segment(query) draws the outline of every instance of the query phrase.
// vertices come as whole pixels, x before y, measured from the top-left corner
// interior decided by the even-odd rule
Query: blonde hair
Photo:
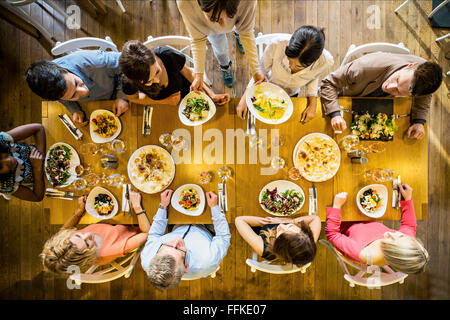
[[[73,228],[74,229],[65,229],[61,230],[50,238],[44,245],[42,253],[39,255],[40,257],[45,271],[60,274],[67,273],[67,268],[71,265],[77,265],[80,269],[81,273],[85,271],[91,266],[92,266],[97,258],[97,252],[98,248],[95,246],[92,248],[88,248],[81,250],[69,240],[77,229]]]
[[[150,282],[157,288],[161,290],[171,289],[177,286],[181,279],[184,273],[185,267],[183,264],[178,264],[173,256],[166,254],[158,254],[154,256],[149,265],[149,269],[147,273]]]
[[[393,267],[396,270],[408,274],[417,274],[423,272],[429,260],[429,255],[427,251],[420,240],[409,236],[405,236],[411,241],[399,242],[384,241],[384,238],[381,242],[381,247],[385,259],[389,266]]]

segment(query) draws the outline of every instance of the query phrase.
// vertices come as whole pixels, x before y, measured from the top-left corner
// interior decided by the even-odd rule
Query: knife
[[[400,206],[401,196],[402,196],[400,191],[398,188],[398,198],[396,208],[397,210]],[[401,183],[400,176],[399,174],[397,181],[397,185],[400,185]]]
[[[219,207],[221,211],[221,213],[224,213],[223,206],[223,197],[222,199],[223,193],[223,188],[222,183],[218,183],[218,195]]]
[[[145,106],[143,110],[143,116],[142,129],[142,133],[144,136],[145,138],[145,132],[146,122],[147,110],[147,106]]]
[[[224,208],[225,214],[228,210],[227,203],[227,194],[226,181],[224,181],[223,184],[223,192],[224,204]]]
[[[312,183],[313,189],[313,198],[314,210],[314,214],[317,214],[317,195],[316,188],[314,183]]]
[[[63,195],[50,194],[46,194],[46,197],[51,198],[55,198],[69,200],[78,199],[79,197],[80,196]]]
[[[59,114],[58,115],[59,117],[68,130],[70,131],[76,140],[79,140],[79,138],[76,132],[70,125],[64,117],[63,115]]]
[[[83,134],[75,125],[67,114],[64,114],[63,116],[67,123],[72,127],[76,134],[79,139],[81,139],[83,135]]]
[[[126,187],[126,197],[128,202],[129,210],[129,215],[131,218],[132,213],[131,215],[131,205],[130,201],[129,188],[129,184],[127,184]]]

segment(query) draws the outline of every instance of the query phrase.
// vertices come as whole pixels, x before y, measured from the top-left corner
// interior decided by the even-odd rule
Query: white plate
[[[153,145],[146,145],[136,150],[131,156],[128,162],[127,169],[128,175],[132,184],[141,191],[145,193],[152,194],[160,192],[167,188],[172,182],[175,176],[175,163],[172,157],[168,151],[159,146]],[[134,159],[139,155],[141,151],[148,152],[156,149],[164,154],[170,161],[170,165],[172,169],[172,173],[170,181],[165,185],[163,185],[158,188],[152,188],[149,184],[145,183],[145,184],[141,183],[133,176],[132,171],[132,166],[134,166]]]
[[[78,154],[74,148],[68,144],[62,142],[58,142],[58,143],[53,144],[48,150],[45,158],[44,167],[45,172],[50,185],[52,187],[49,176],[48,175],[46,170],[45,169],[47,166],[47,162],[49,155],[50,150],[55,147],[59,145],[63,145],[67,147],[71,150],[71,155],[69,172],[71,175],[65,183],[57,186],[57,187],[61,188],[65,187],[69,185],[76,179],[77,175],[74,168],[80,164],[80,159]]]
[[[89,126],[90,130],[90,135],[93,142],[98,143],[104,143],[112,141],[119,136],[119,135],[121,131],[121,123],[119,118],[115,116],[112,112],[104,109],[99,109],[93,111],[90,116]],[[109,114],[107,115],[113,116],[118,124],[118,129],[116,133],[112,136],[108,138],[104,138],[95,133],[94,130],[92,123],[92,119],[96,117],[99,114],[105,114],[104,113]]]
[[[293,112],[293,104],[291,99],[289,95],[280,87],[274,84],[266,82],[255,85],[251,86],[248,90],[246,98],[248,109],[258,120],[264,123],[271,124],[279,124],[284,122],[288,120],[291,116]],[[255,92],[256,88],[261,88],[265,91],[282,98],[289,103],[283,116],[277,120],[273,120],[267,119],[259,115],[253,104],[250,98],[255,97]]]
[[[373,218],[379,218],[383,216],[386,210],[388,201],[388,191],[386,186],[381,184],[373,184],[364,187],[359,191],[356,197],[356,199],[357,205],[360,211],[367,216]],[[376,212],[372,213],[370,213],[364,210],[361,205],[359,200],[364,191],[369,190],[367,189],[371,188],[377,191],[381,198],[382,205],[381,206]]]
[[[202,124],[208,121],[215,115],[216,111],[216,107],[214,103],[210,97],[207,94],[200,92],[201,93],[191,92],[190,93],[186,95],[180,103],[178,112],[180,120],[184,125],[189,126],[197,126]],[[185,108],[188,98],[199,97],[205,99],[208,103],[210,108],[208,116],[206,118],[199,121],[192,121],[185,116],[182,112]]]
[[[94,187],[89,194],[86,201],[86,211],[92,216],[96,218],[104,220],[109,219],[113,217],[117,214],[119,206],[118,202],[112,193],[108,190],[102,187]],[[106,194],[110,196],[114,204],[114,208],[111,214],[104,216],[99,215],[94,208],[95,197],[99,194],[100,194],[102,193]]]
[[[192,216],[198,216],[202,214],[205,208],[205,200],[206,202],[205,194],[202,188],[199,186],[195,184],[185,184],[174,191],[173,196],[172,194],[171,204],[174,209],[184,214]],[[189,211],[181,207],[178,202],[180,201],[180,195],[182,190],[186,189],[187,188],[191,188],[195,189],[198,193],[200,198],[200,205],[197,209],[193,211]]]
[[[334,177],[338,171],[340,166],[341,160],[341,153],[338,145],[334,139],[327,135],[322,133],[310,133],[301,138],[297,143],[294,148],[293,153],[293,163],[296,168],[300,170],[302,177],[311,182],[321,182],[326,181]],[[317,136],[322,137],[331,141],[334,143],[338,151],[338,152],[335,153],[337,154],[339,161],[338,159],[339,164],[336,168],[332,175],[324,178],[325,179],[319,179],[313,180],[306,177],[302,174],[302,168],[299,167],[297,162],[296,159],[296,155],[298,151],[298,149],[302,142],[312,136]]]
[[[302,208],[305,202],[305,195],[301,187],[294,183],[290,181],[286,180],[277,180],[269,183],[264,186],[261,190],[258,198],[259,200],[260,206],[261,206],[263,210],[272,215],[277,216],[284,217],[288,217],[295,214],[297,212]],[[261,205],[261,201],[263,194],[263,192],[267,189],[272,190],[276,187],[277,187],[277,191],[278,193],[282,193],[288,189],[298,191],[303,196],[303,200],[300,206],[294,212],[289,215],[276,214],[267,209],[262,203]]]

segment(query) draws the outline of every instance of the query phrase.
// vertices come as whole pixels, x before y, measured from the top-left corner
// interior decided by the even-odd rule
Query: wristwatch
[[[145,214],[146,214],[146,210],[142,210],[142,211],[136,213],[136,215]]]
[[[163,206],[160,202],[159,207],[160,209],[167,210],[167,207]]]

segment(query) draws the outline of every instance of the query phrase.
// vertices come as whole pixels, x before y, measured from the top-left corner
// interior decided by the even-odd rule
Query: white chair
[[[257,261],[258,257],[255,251],[253,253],[252,259],[246,259],[246,264],[250,266],[253,273],[257,270],[268,273],[277,274],[288,274],[298,272],[305,273],[307,268],[312,264],[310,263],[303,266],[299,267],[291,263],[283,264],[285,265],[271,264],[265,260],[261,261]]]
[[[220,265],[215,271],[208,275],[209,276],[212,278],[215,278],[216,276],[216,272],[220,269]],[[196,278],[191,278],[187,279],[183,278],[180,280],[186,281],[197,280],[202,278],[206,278],[204,277],[200,277]]]
[[[448,3],[449,3],[450,0],[444,0],[443,2],[439,4],[436,8],[432,10],[430,14],[428,15],[428,19],[431,19],[433,15],[434,15],[442,8]],[[398,14],[398,11],[408,3],[409,3],[410,0],[406,0],[405,2],[401,4],[398,8],[394,10],[394,13]]]
[[[376,267],[363,265],[347,258],[332,245],[329,241],[320,238],[319,242],[330,249],[336,257],[344,273],[344,277],[349,283],[349,287],[355,287],[355,285],[366,287],[369,289],[379,289],[383,286],[390,285],[396,283],[403,284],[405,278],[409,275],[399,272],[395,272],[387,265],[380,268]],[[351,266],[359,271],[357,274],[353,275],[348,271],[347,265]]]
[[[108,35],[105,39],[103,39],[92,37],[84,37],[70,40],[63,42],[57,42],[55,46],[51,51],[53,55],[57,56],[63,54],[68,54],[74,52],[83,48],[93,47],[97,47],[101,50],[105,50],[110,49],[115,52],[118,52],[117,46],[116,46]]]
[[[353,58],[357,58],[361,57],[365,54],[378,51],[394,53],[401,54],[409,54],[410,50],[405,47],[403,43],[396,44],[388,43],[379,42],[375,43],[369,43],[361,45],[356,47],[353,43],[349,48],[340,66],[342,66],[349,62]]]
[[[7,0],[8,3],[14,6],[22,6],[27,5],[33,3],[35,3],[44,9],[45,8],[42,3],[44,3],[49,6],[56,11],[61,15],[64,17],[64,21],[68,19],[69,19],[69,17],[65,11],[57,5],[56,6],[55,1],[45,0],[40,0],[42,1],[36,0]]]
[[[91,267],[84,273],[77,273],[73,274],[68,277],[76,283],[74,284],[80,285],[83,283],[93,283],[95,284],[108,282],[119,278],[123,276],[128,279],[136,263],[139,258],[141,250],[144,247],[140,247],[130,252],[122,261],[116,262],[118,261],[113,261],[108,265],[101,270],[94,273],[94,272],[99,266],[95,265]]]
[[[266,34],[264,35],[260,31],[255,39],[256,46],[258,47],[258,54],[260,59],[262,59],[263,54],[264,50],[264,46],[271,42],[273,39],[278,38],[284,40],[288,40],[290,39],[292,35],[287,33],[278,33]]]
[[[191,47],[191,38],[184,36],[163,36],[155,38],[148,36],[147,40],[143,44],[147,46],[147,47],[151,49],[155,48],[159,46],[167,46],[183,54],[190,63],[192,68],[194,64],[193,58],[189,55]],[[208,78],[205,71],[204,76],[204,82],[210,87],[212,83]]]

